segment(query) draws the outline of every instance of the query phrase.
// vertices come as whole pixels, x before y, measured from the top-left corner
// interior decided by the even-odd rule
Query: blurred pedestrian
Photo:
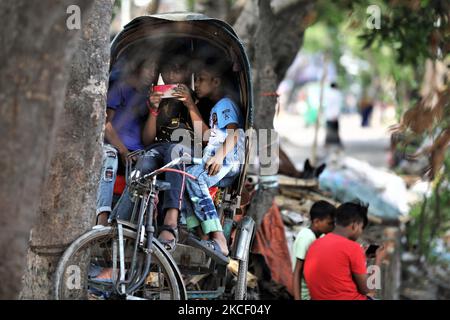
[[[359,108],[361,113],[362,121],[361,126],[364,127],[369,127],[370,125],[370,118],[373,111],[374,105],[373,101],[366,95],[364,95],[359,104]]]
[[[334,146],[342,147],[342,145],[339,134],[339,117],[341,112],[343,108],[344,100],[343,96],[339,89],[337,84],[334,82],[330,84],[330,88],[325,89],[324,100],[324,107],[326,122],[326,132],[325,147]]]

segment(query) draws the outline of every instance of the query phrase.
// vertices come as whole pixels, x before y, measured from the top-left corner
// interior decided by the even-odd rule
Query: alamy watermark
[[[377,5],[371,5],[367,7],[366,12],[369,16],[366,21],[366,27],[371,30],[376,29],[381,29],[381,8]]]
[[[82,288],[81,283],[82,283],[81,274],[81,270],[79,266],[75,265],[69,265],[66,271],[66,288],[69,290],[79,290]],[[367,267],[367,272],[368,276],[367,281],[367,288],[370,290],[381,290],[381,270],[379,266],[375,265],[371,265]]]
[[[230,154],[234,154],[233,162],[239,162],[239,164],[245,164],[257,167],[260,174],[266,176],[278,174],[279,164],[279,134],[273,129],[260,129],[256,130],[252,128],[245,131],[241,129],[234,130],[230,129],[226,129],[226,137],[232,135],[236,135],[237,142],[234,148],[228,147],[227,159],[231,158]],[[218,139],[213,131],[209,130],[202,132],[202,121],[193,121],[194,131],[194,139],[187,133],[185,129],[177,129],[172,132],[170,139],[181,147],[172,149],[171,159],[174,159],[180,156],[179,151],[183,146],[192,146],[192,156],[195,158],[203,158],[203,142],[209,140],[209,143],[213,144],[216,151],[224,142],[224,137],[218,143],[213,141]],[[212,134],[214,137],[208,139]],[[246,154],[249,159],[246,161]]]
[[[371,265],[367,267],[368,277],[367,282],[367,286],[369,290],[381,290],[381,270],[379,266],[375,265]]]
[[[71,6],[67,7],[66,13],[70,16],[66,19],[66,25],[69,30],[80,30],[81,28],[81,10],[79,6],[75,5],[69,5]]]
[[[67,280],[66,278],[66,285],[67,289],[72,290],[80,290],[81,288],[81,270],[79,266],[75,265],[69,265],[66,271]]]

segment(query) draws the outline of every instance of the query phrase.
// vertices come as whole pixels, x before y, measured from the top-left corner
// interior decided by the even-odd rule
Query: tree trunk
[[[92,2],[87,0],[32,1],[26,0],[2,0],[0,4],[0,19],[2,23],[0,53],[0,132],[0,253],[0,299],[11,299],[16,298],[21,286],[20,280],[24,270],[27,245],[30,230],[37,216],[40,194],[43,186],[55,135],[55,128],[63,103],[69,72],[65,66],[74,53],[74,42],[79,31],[67,29],[66,21],[69,16],[66,11],[70,5],[78,5],[82,13],[87,13]]]
[[[263,159],[262,155],[266,155],[274,161],[278,161],[278,140],[275,133],[269,131],[273,129],[273,120],[275,115],[277,102],[276,91],[301,46],[305,29],[312,22],[314,0],[294,1],[273,1],[271,6],[271,1],[255,0],[249,0],[234,26],[236,31],[244,44],[252,66],[253,79],[254,101],[255,108],[254,117],[255,128],[258,133],[258,140],[267,139],[267,143],[258,143],[258,150],[259,160]],[[253,198],[248,213],[259,224],[263,216],[271,206],[277,190],[269,186],[265,187],[263,183]],[[275,175],[277,171],[269,170],[260,160],[260,169],[258,173],[261,177]],[[268,138],[262,129],[268,129]]]
[[[79,40],[77,53],[72,61],[70,79],[66,94],[64,109],[57,126],[57,136],[51,160],[51,166],[42,195],[38,219],[32,230],[27,259],[27,268],[23,282],[22,299],[51,299],[53,295],[53,275],[60,256],[67,245],[80,235],[92,227],[95,217],[95,205],[98,180],[102,158],[101,149],[104,128],[109,59],[109,30],[112,11],[111,1],[95,1],[82,29]]]
[[[381,292],[380,292],[382,300],[399,300],[399,295],[401,284],[401,231],[396,227],[387,227],[383,232],[384,245],[386,246],[388,254],[387,257],[381,267],[382,285]]]

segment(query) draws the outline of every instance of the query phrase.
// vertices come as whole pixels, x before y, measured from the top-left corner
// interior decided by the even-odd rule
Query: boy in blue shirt
[[[202,164],[190,166],[186,171],[195,176],[197,180],[186,179],[186,188],[193,206],[193,212],[188,210],[186,220],[189,230],[200,226],[203,233],[208,236],[210,240],[198,240],[193,237],[188,238],[189,244],[206,249],[213,259],[221,263],[228,263],[228,247],[217,212],[208,189],[213,186],[225,187],[231,185],[240,172],[240,166],[244,161],[244,120],[239,107],[230,97],[226,96],[223,75],[225,70],[222,66],[204,64],[196,75],[195,86],[195,91],[198,98],[207,98],[213,102],[214,106],[210,113],[209,128],[202,122],[203,132],[206,132],[207,145],[203,153]],[[180,96],[188,96],[187,88],[182,88],[179,92]],[[185,105],[188,109],[193,108],[192,101],[185,99]]]
[[[142,139],[142,131],[149,112],[146,105],[147,99],[148,86],[155,81],[156,75],[156,62],[153,56],[149,56],[150,58],[141,60],[136,65],[127,66],[129,70],[125,70],[123,79],[118,79],[113,82],[113,76],[110,77],[110,87],[108,91],[107,102],[105,130],[105,141],[103,149],[103,156],[102,171],[97,194],[97,225],[107,225],[112,206],[114,185],[119,165],[125,166],[128,153],[137,150],[143,149],[144,145]],[[112,71],[117,72],[117,69]]]

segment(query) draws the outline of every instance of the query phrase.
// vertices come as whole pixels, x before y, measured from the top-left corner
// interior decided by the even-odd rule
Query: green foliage
[[[448,45],[450,38],[448,27],[449,27],[450,3],[446,0],[406,1],[393,1],[386,0],[377,2],[382,5],[381,16],[381,29],[366,29],[360,36],[365,43],[365,48],[387,44],[395,50],[397,61],[402,64],[416,65],[428,58],[435,59],[444,57],[448,52]],[[364,1],[356,1],[359,3],[355,6],[355,10],[360,10],[364,8]]]
[[[443,57],[448,51],[450,2],[441,0],[408,1],[398,0],[371,0],[335,1],[319,0],[316,6],[317,16],[315,24],[306,31],[303,49],[308,52],[328,52],[338,69],[338,81],[343,88],[347,87],[350,83],[357,82],[361,83],[364,88],[372,84],[374,79],[381,79],[384,84],[388,82],[395,86],[395,90],[378,92],[378,98],[383,101],[394,103],[399,106],[397,110],[399,115],[405,110],[413,105],[415,92],[419,89],[423,77],[425,60],[429,58]],[[350,53],[355,57],[368,62],[369,68],[363,71],[355,78],[345,74],[345,70],[339,60],[344,53]],[[380,7],[381,19],[381,29],[370,29],[365,25],[369,17],[367,9],[371,4]]]
[[[409,213],[412,219],[407,228],[408,240],[409,249],[423,255],[428,259],[432,259],[432,250],[437,238],[442,237],[446,231],[450,229],[450,155],[448,152],[445,162],[445,169],[442,175],[436,179],[433,188],[432,196],[415,205]]]
[[[195,2],[197,1],[193,0],[187,0],[186,3],[187,1],[187,6],[189,11],[192,12],[195,10]]]
[[[116,16],[116,15],[120,13],[121,5],[121,0],[115,0],[113,6],[113,8],[112,19],[113,21]]]

